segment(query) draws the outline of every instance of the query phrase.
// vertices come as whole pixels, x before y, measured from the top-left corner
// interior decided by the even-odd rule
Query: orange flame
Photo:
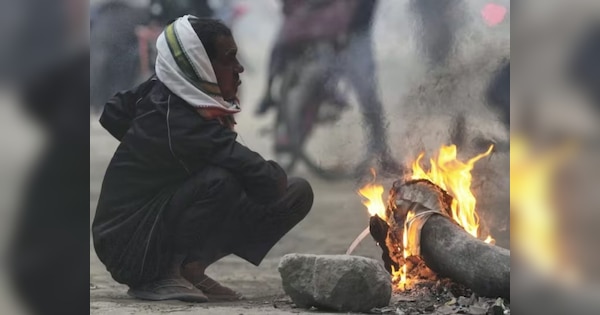
[[[406,264],[405,264],[398,270],[397,271],[393,265],[392,266],[392,283],[397,282],[397,289],[401,291],[404,291],[407,285],[406,270]]]
[[[384,204],[382,196],[383,196],[384,186],[372,183],[367,184],[358,191],[359,194],[365,198],[362,202],[367,208],[371,216],[378,215],[380,219],[386,220],[386,216],[385,212],[386,208]],[[375,170],[371,168],[371,172],[373,175],[373,182],[375,181],[376,175]]]
[[[476,212],[476,199],[471,190],[472,177],[471,172],[476,162],[490,154],[493,148],[493,145],[484,153],[478,155],[464,162],[457,159],[457,145],[441,146],[437,157],[430,159],[431,168],[427,172],[419,165],[425,153],[420,154],[417,159],[412,165],[412,179],[426,179],[446,190],[454,199],[451,205],[453,219],[463,227],[467,232],[478,238],[479,218]],[[493,242],[493,240],[489,235],[485,242]]]
[[[454,197],[451,207],[453,219],[461,225],[468,232],[474,236],[478,237],[479,217],[475,211],[476,199],[470,189],[472,180],[471,171],[477,161],[490,154],[493,149],[493,145],[484,153],[478,155],[465,162],[457,160],[457,149],[455,145],[442,146],[436,158],[430,160],[431,168],[428,172],[419,165],[425,153],[420,154],[412,166],[413,173],[410,179],[426,179],[441,187]],[[367,208],[371,216],[377,215],[384,220],[388,219],[385,213],[386,208],[382,197],[384,190],[383,186],[374,183],[376,176],[374,169],[370,169],[373,175],[373,182],[365,185],[357,192],[364,197],[363,203]],[[397,283],[397,289],[404,291],[411,282],[407,277],[407,265],[403,264],[398,271],[392,266],[392,281]],[[403,233],[403,258],[408,258],[411,254],[408,249],[410,242],[415,240],[409,240],[408,230],[405,226]],[[409,211],[405,221],[410,220],[415,214]],[[485,242],[490,243],[495,242],[491,236],[487,236]]]
[[[394,282],[398,281],[397,288],[401,291],[405,290],[409,284],[407,277],[407,273],[408,273],[406,264],[403,264],[398,271],[392,265],[392,281]],[[406,260],[411,254],[408,249],[409,237],[408,230],[405,226],[403,233],[403,256]],[[408,211],[406,221],[410,220],[414,217],[414,213]]]

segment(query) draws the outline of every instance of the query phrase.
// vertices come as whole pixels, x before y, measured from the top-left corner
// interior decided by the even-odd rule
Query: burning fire
[[[407,263],[401,266],[399,270],[396,270],[392,265],[392,281],[394,282],[398,281],[397,288],[401,290],[405,290],[408,284],[407,273],[408,273],[407,268]],[[407,228],[405,228],[403,232],[403,256],[405,259],[412,255],[408,249],[409,236]],[[406,221],[410,220],[415,216],[411,211],[407,213]]]
[[[464,162],[457,159],[457,145],[441,146],[437,157],[430,159],[430,170],[426,171],[421,167],[420,163],[425,153],[421,153],[412,165],[412,175],[411,179],[426,179],[446,190],[454,198],[451,207],[453,219],[458,223],[469,233],[478,238],[479,218],[476,212],[476,199],[471,190],[472,177],[471,172],[476,162],[490,154],[493,148],[493,145],[484,153],[478,155]],[[489,236],[484,240],[488,243],[493,242],[493,238]]]
[[[475,211],[476,205],[476,199],[471,190],[472,177],[471,172],[476,162],[490,154],[493,149],[493,145],[484,153],[478,155],[465,162],[457,160],[457,149],[455,145],[441,147],[437,157],[430,159],[430,170],[426,171],[420,165],[425,153],[421,153],[412,165],[412,174],[411,179],[426,179],[446,190],[454,198],[451,207],[453,219],[472,235],[478,238],[479,218]],[[378,215],[382,220],[387,220],[386,209],[382,196],[384,191],[383,185],[375,184],[376,173],[372,168],[373,181],[360,189],[359,194],[364,197],[363,203],[367,208],[371,216]],[[410,281],[407,277],[407,265],[403,264],[398,271],[392,266],[392,281],[398,282],[397,289],[404,290]],[[408,249],[409,237],[407,228],[405,226],[403,238],[403,258],[408,258],[411,254]],[[410,220],[415,214],[410,211],[407,215],[406,221]],[[488,235],[485,242],[490,243],[494,241],[492,237]]]
[[[375,169],[371,169],[371,173],[373,174],[373,182],[366,185],[359,190],[360,195],[366,198],[366,199],[362,201],[367,208],[371,216],[377,215],[380,219],[386,220],[386,216],[385,212],[386,208],[384,204],[382,196],[384,191],[384,187],[382,185],[374,184],[376,177]]]

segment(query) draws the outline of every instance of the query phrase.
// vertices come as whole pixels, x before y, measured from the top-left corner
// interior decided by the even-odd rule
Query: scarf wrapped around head
[[[155,71],[158,78],[168,89],[194,107],[198,109],[217,109],[229,114],[237,113],[241,110],[237,101],[231,102],[225,101],[221,95],[215,74],[208,56],[204,47],[198,36],[193,29],[189,19],[198,19],[190,14],[179,18],[174,22],[166,27],[157,40],[156,46],[157,50],[157,56]]]

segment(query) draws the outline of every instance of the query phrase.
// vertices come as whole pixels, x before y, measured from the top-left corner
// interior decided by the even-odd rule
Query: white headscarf
[[[208,56],[202,43],[193,29],[189,19],[198,19],[190,14],[179,18],[174,22],[166,27],[159,37],[156,44],[158,54],[155,67],[155,71],[158,78],[168,89],[195,108],[211,108],[218,109],[231,114],[240,112],[241,110],[237,101],[231,102],[225,101],[221,95],[215,74]]]

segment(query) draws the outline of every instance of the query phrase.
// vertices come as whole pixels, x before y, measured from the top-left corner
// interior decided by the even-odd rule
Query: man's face
[[[223,99],[230,102],[236,98],[238,87],[241,83],[239,75],[244,69],[237,59],[237,46],[232,36],[218,36],[215,40],[216,55],[215,59],[211,61]]]

